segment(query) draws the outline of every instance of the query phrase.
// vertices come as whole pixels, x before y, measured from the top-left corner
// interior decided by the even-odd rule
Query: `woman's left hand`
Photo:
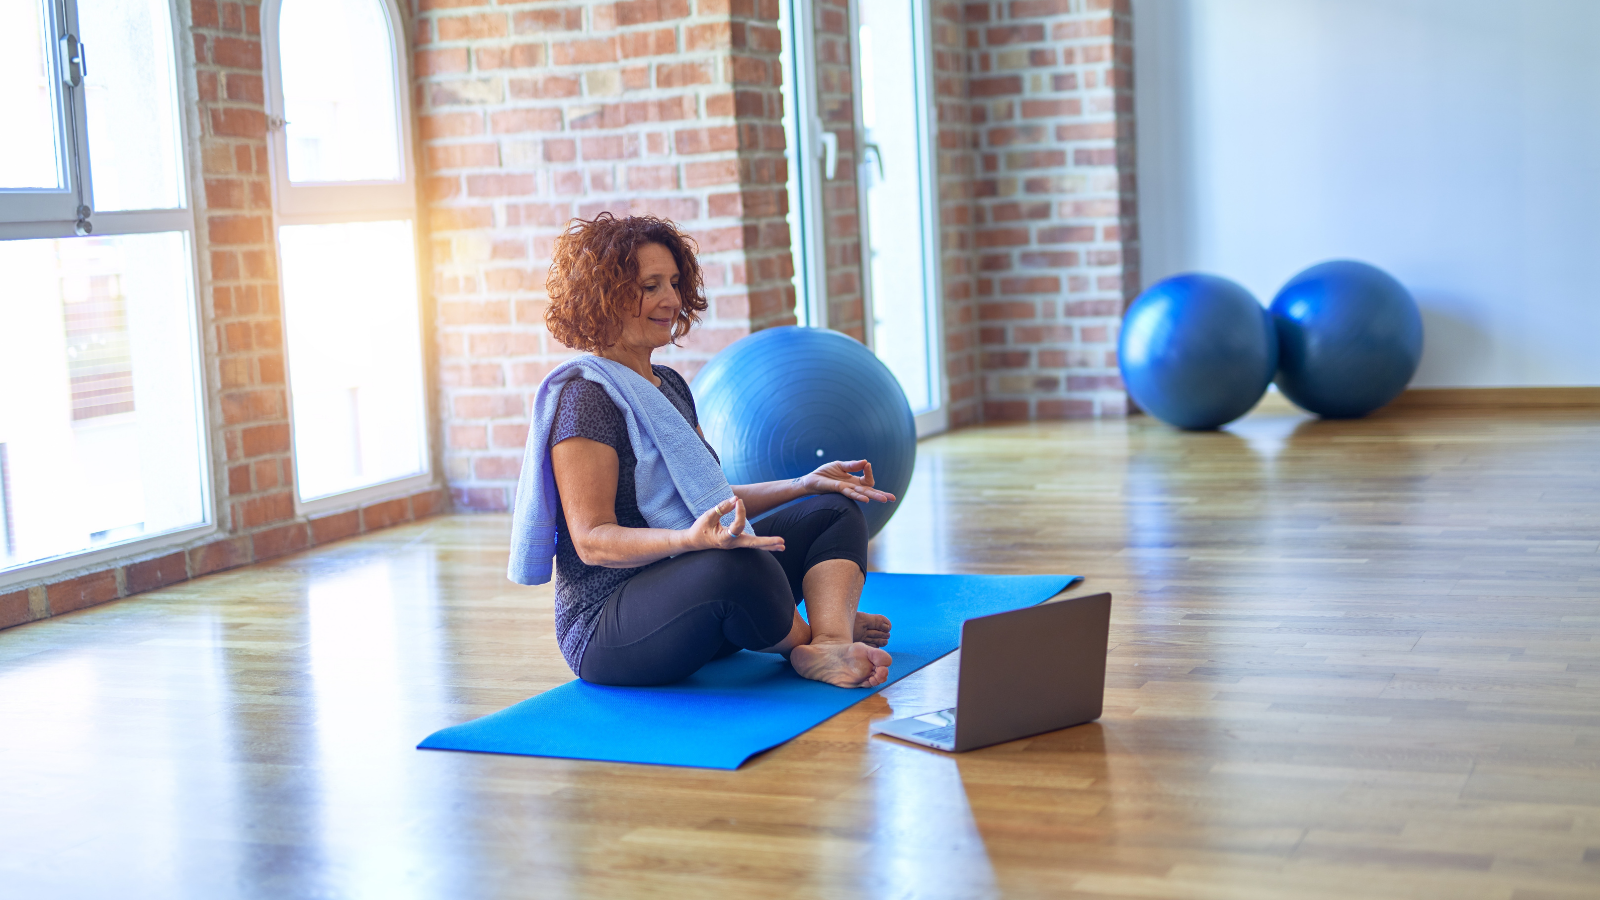
[[[851,499],[863,502],[892,502],[897,499],[893,494],[875,489],[871,463],[865,460],[829,462],[799,480],[802,487],[809,493],[837,492]]]

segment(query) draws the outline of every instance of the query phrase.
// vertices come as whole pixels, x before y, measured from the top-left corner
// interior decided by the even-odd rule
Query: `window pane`
[[[7,524],[0,569],[204,523],[205,463],[200,425],[188,240],[183,232],[125,236],[0,242],[0,271],[6,272],[7,288],[0,295],[0,385],[27,385],[27,389],[0,391],[0,449],[5,463],[2,517]]]
[[[930,226],[923,213],[918,105],[921,101],[915,77],[912,4],[900,1],[861,3],[860,48],[863,122],[869,147],[863,159],[867,185],[868,233],[872,295],[874,351],[900,382],[914,411],[920,413],[937,407],[936,385],[931,368],[933,341],[924,255],[926,237],[920,232]]]
[[[178,208],[184,204],[172,29],[167,0],[77,0],[88,67],[85,79],[94,207],[98,212]]]
[[[422,379],[422,357],[412,224],[409,220],[325,225],[285,226],[279,230],[298,490],[303,501],[427,472]]]
[[[294,182],[402,181],[396,70],[391,29],[382,0],[285,0],[280,17],[280,53],[285,112],[289,179]]]
[[[49,36],[41,0],[0,0],[0,122],[4,122],[5,137],[0,142],[0,189],[63,189],[55,107],[56,86],[48,60]]]

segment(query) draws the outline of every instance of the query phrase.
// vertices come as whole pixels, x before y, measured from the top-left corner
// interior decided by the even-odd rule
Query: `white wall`
[[[1291,275],[1314,262],[1341,257],[1364,259],[1389,271],[1409,287],[1423,309],[1427,344],[1416,386],[1600,385],[1600,1],[1573,0],[1134,0],[1140,217],[1145,285],[1180,271],[1205,270],[1239,280],[1265,303]]]

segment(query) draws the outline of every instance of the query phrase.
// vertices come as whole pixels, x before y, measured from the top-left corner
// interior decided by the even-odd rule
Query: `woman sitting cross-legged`
[[[858,502],[892,502],[897,498],[874,487],[870,461],[835,461],[795,480],[730,486],[700,428],[689,386],[672,368],[651,364],[652,352],[685,336],[707,306],[693,243],[671,223],[648,216],[619,218],[603,213],[592,221],[575,220],[558,241],[548,281],[547,327],[556,340],[587,353],[558,366],[539,387],[516,504],[510,577],[524,585],[548,582],[554,557],[557,638],[569,666],[586,681],[610,685],[661,685],[685,679],[708,662],[744,649],[784,655],[799,675],[841,687],[872,687],[888,679],[890,621],[857,610],[864,579],[868,535]],[[747,519],[804,497],[750,527]],[[796,610],[803,599],[810,624]]]

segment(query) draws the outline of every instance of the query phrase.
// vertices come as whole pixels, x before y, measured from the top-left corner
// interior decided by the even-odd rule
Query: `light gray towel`
[[[557,513],[560,501],[550,463],[550,438],[563,385],[576,377],[600,384],[622,412],[636,459],[635,484],[639,509],[650,527],[679,530],[689,527],[704,511],[734,495],[718,463],[689,423],[656,386],[625,365],[588,354],[563,362],[541,382],[533,402],[532,419],[515,501],[508,577],[518,584],[533,585],[551,581],[555,549]],[[732,524],[734,512],[723,516],[724,525]]]

